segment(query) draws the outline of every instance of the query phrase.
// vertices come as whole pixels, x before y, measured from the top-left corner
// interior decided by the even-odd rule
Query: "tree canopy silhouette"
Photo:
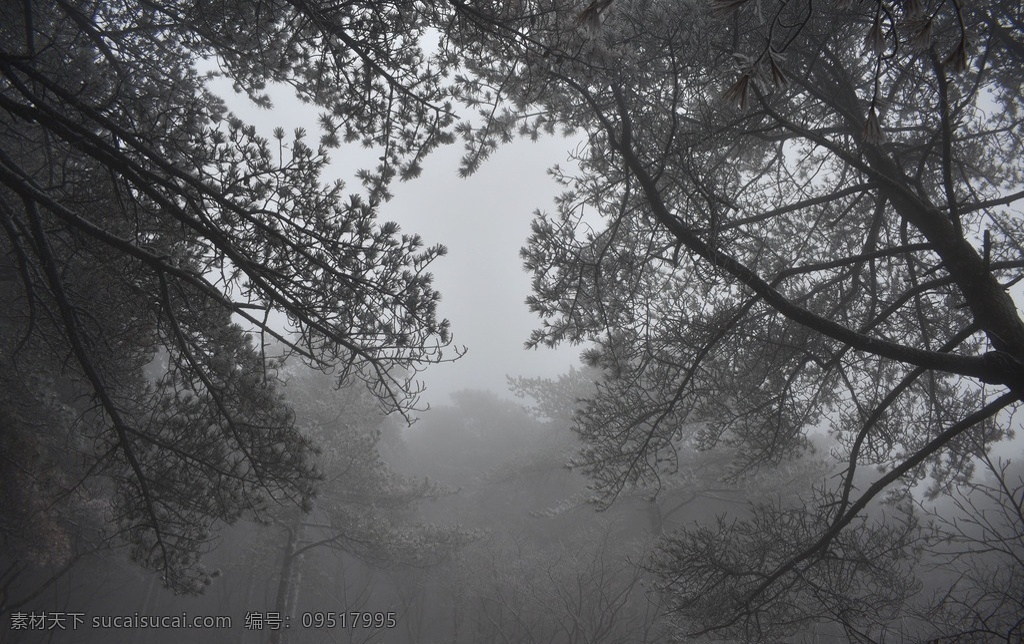
[[[583,402],[574,423],[585,444],[576,463],[592,477],[597,502],[607,505],[627,486],[654,487],[674,473],[684,450],[727,446],[735,452],[729,477],[741,477],[807,449],[809,431],[828,430],[846,467],[803,508],[759,507],[747,520],[676,534],[653,564],[663,575],[663,593],[687,631],[753,639],[778,637],[813,619],[832,619],[856,637],[870,638],[911,589],[890,577],[911,556],[915,518],[905,515],[900,525],[871,523],[865,517],[882,498],[902,498],[926,481],[934,495],[971,479],[975,461],[1010,434],[1012,415],[1024,399],[1024,324],[1010,291],[1024,275],[1020,141],[1024,132],[1020,106],[1024,46],[1021,3],[940,1],[792,2],[601,0],[584,6],[540,0],[515,3],[474,3],[459,15],[482,34],[465,93],[482,105],[480,126],[463,130],[471,146],[468,169],[507,138],[572,127],[584,132],[575,170],[553,170],[566,189],[554,213],[538,212],[522,258],[534,277],[530,306],[543,320],[530,345],[589,342],[584,360],[604,373],[597,392]],[[1002,637],[1021,626],[1003,621]]]
[[[845,466],[799,508],[761,503],[745,518],[668,535],[650,566],[662,576],[661,592],[685,630],[755,640],[781,637],[811,620],[833,620],[855,638],[885,637],[884,624],[915,589],[909,572],[921,535],[910,501],[923,483],[935,497],[975,482],[972,471],[1011,430],[1013,414],[1024,400],[1024,325],[1011,291],[1024,275],[1022,78],[1024,9],[1013,0],[866,1],[536,0],[424,3],[297,0],[25,3],[0,7],[0,203],[4,345],[3,439],[15,455],[5,463],[5,507],[38,507],[36,514],[6,513],[4,536],[37,532],[59,546],[58,496],[80,508],[107,497],[138,558],[185,591],[202,584],[194,557],[212,523],[278,498],[306,499],[316,472],[260,350],[268,334],[318,368],[366,376],[386,406],[406,410],[415,400],[414,375],[451,341],[426,266],[442,252],[374,217],[392,179],[416,177],[424,154],[460,134],[469,146],[462,170],[470,172],[504,141],[562,129],[583,132],[575,169],[552,171],[566,189],[553,213],[538,213],[522,257],[535,282],[529,304],[543,320],[530,345],[587,342],[585,361],[603,376],[574,418],[584,445],[576,463],[593,481],[596,502],[607,505],[628,485],[654,490],[678,469],[683,450],[726,447],[734,457],[725,477],[743,477],[808,450],[810,432],[828,431]],[[323,109],[317,146],[301,131],[264,140],[211,93],[196,65],[209,60],[259,103],[267,82],[282,82]],[[344,140],[381,148],[380,165],[361,174],[366,197],[343,197],[343,187],[320,183],[327,152]],[[1004,610],[976,627],[1010,638],[1021,628]],[[448,99],[479,109],[479,118],[456,123]],[[274,310],[286,313],[296,335],[281,334],[268,320]],[[101,471],[113,494],[78,483]],[[262,336],[255,346],[236,320]],[[1024,534],[1012,521],[999,534]],[[166,366],[147,378],[158,355]]]
[[[293,415],[275,388],[275,368],[262,349],[273,339],[317,369],[335,372],[340,383],[361,376],[385,408],[406,411],[417,405],[417,370],[439,359],[451,340],[447,321],[439,318],[428,265],[444,251],[375,218],[391,178],[414,176],[423,154],[448,139],[452,115],[440,85],[441,70],[427,61],[418,44],[433,12],[404,3],[236,2],[58,0],[51,2],[9,2],[0,7],[0,211],[2,259],[2,391],[5,488],[3,534],[11,542],[29,542],[85,506],[110,516],[140,562],[157,570],[178,591],[196,592],[208,578],[196,561],[215,523],[279,500],[307,501],[318,475],[309,458],[311,444],[295,430]],[[256,102],[268,106],[267,83],[285,83],[323,111],[318,143],[301,130],[264,139],[213,94],[198,66],[214,67]],[[365,196],[347,196],[342,184],[321,181],[329,150],[344,141],[378,147],[381,163],[362,174]],[[273,320],[286,315],[289,331]],[[67,546],[67,534],[51,539]]]

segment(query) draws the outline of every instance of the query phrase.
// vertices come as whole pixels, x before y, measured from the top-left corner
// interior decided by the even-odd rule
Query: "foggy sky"
[[[539,141],[520,140],[504,145],[468,180],[458,177],[459,160],[464,151],[460,142],[434,152],[426,160],[419,178],[391,186],[395,198],[379,207],[379,221],[397,221],[405,234],[419,233],[427,245],[444,244],[449,253],[430,266],[435,278],[434,287],[442,294],[438,315],[451,320],[454,344],[469,350],[459,361],[429,366],[419,377],[427,387],[420,403],[435,406],[448,403],[448,394],[464,389],[484,389],[508,396],[506,376],[555,377],[578,363],[579,347],[525,350],[523,345],[540,320],[529,312],[524,301],[530,291],[530,276],[523,270],[519,252],[529,234],[533,210],[553,210],[553,198],[561,189],[545,172],[554,164],[567,165],[568,153],[577,143],[567,138],[543,138]],[[217,78],[211,86],[243,120],[256,126],[260,134],[269,139],[275,126],[285,127],[287,142],[297,126],[305,128],[312,146],[319,139],[318,108],[298,102],[289,86],[269,90],[275,106],[270,110],[257,109],[244,97],[233,92],[230,83]],[[332,167],[321,179],[326,183],[342,179],[350,193],[362,192],[355,171],[376,166],[378,153],[349,143],[331,151]]]
[[[506,391],[506,375],[555,377],[578,362],[579,348],[525,350],[523,344],[540,321],[523,302],[530,292],[530,275],[523,270],[519,252],[529,234],[534,209],[550,209],[560,187],[546,175],[546,169],[557,162],[565,165],[570,141],[563,139],[544,139],[538,142],[518,141],[502,148],[468,179],[459,179],[456,173],[462,149],[458,144],[440,151],[427,161],[421,177],[395,187],[395,198],[382,209],[381,218],[396,220],[407,231],[418,231],[428,243],[444,243],[449,253],[435,264],[435,286],[443,293],[439,313],[451,320],[456,344],[468,346],[468,353],[456,363],[432,366],[425,375],[428,391],[426,399],[434,404],[445,402],[448,393],[467,388],[489,389],[502,394]]]

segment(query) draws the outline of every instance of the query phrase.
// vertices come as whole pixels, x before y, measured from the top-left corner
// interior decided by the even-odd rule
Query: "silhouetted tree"
[[[924,563],[941,582],[929,584],[933,590],[917,615],[924,626],[921,631],[930,637],[964,641],[1014,641],[1024,636],[1024,475],[1020,462],[997,459],[985,454],[974,478],[926,507],[932,523]]]
[[[450,340],[447,321],[437,318],[428,264],[444,252],[375,218],[392,176],[414,177],[423,154],[448,139],[452,119],[441,84],[443,70],[427,62],[418,45],[434,11],[405,3],[235,2],[58,0],[54,2],[7,2],[0,6],[0,308],[3,314],[0,397],[4,487],[0,532],[6,545],[31,542],[40,555],[16,546],[14,556],[62,562],[74,550],[69,521],[58,516],[87,506],[109,526],[103,538],[129,542],[134,557],[178,591],[198,592],[209,579],[197,561],[216,524],[285,500],[307,504],[317,478],[308,440],[298,432],[262,347],[271,337],[318,370],[335,370],[339,383],[363,377],[387,409],[408,410],[417,403],[416,371],[439,359]],[[214,96],[196,65],[212,63],[257,103],[270,104],[262,90],[270,81],[290,84],[301,98],[323,108],[319,143],[309,143],[303,129],[265,141]],[[328,151],[344,140],[381,148],[381,164],[361,175],[369,197],[345,196],[343,185],[320,182]],[[292,335],[281,330],[273,315],[286,318]]]
[[[1022,278],[1021,173],[1022,10],[1019,2],[787,2],[615,0],[582,6],[540,0],[460,5],[465,30],[450,45],[475,47],[462,93],[481,106],[481,123],[462,130],[469,144],[467,172],[505,139],[579,127],[584,139],[573,170],[553,170],[566,189],[553,214],[539,213],[522,257],[535,278],[530,306],[543,319],[530,344],[589,343],[584,360],[604,375],[574,418],[584,444],[579,459],[607,504],[628,486],[657,487],[690,448],[730,447],[735,455],[724,475],[736,479],[802,453],[814,428],[827,429],[838,442],[845,469],[802,507],[761,506],[748,521],[686,530],[668,539],[658,563],[665,600],[688,631],[754,640],[780,636],[812,621],[833,620],[851,637],[869,639],[914,588],[908,572],[920,531],[905,493],[927,479],[937,492],[970,480],[974,462],[1008,434],[1013,410],[1024,400],[1024,324],[1008,289]],[[890,521],[867,520],[874,502],[895,500]],[[860,475],[866,465],[881,472],[865,481]]]

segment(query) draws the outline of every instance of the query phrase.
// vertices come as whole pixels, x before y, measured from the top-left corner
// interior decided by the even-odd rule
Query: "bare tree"
[[[927,510],[932,522],[926,565],[943,583],[933,584],[936,591],[920,614],[921,621],[928,626],[921,629],[931,636],[951,638],[960,641],[1015,641],[1024,635],[1024,495],[1024,477],[1019,463],[996,459],[986,454],[980,458],[982,466],[974,479],[960,486]]]

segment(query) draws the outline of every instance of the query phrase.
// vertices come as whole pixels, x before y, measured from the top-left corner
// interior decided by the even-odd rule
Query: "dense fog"
[[[72,565],[23,572],[7,590],[36,589],[9,614],[4,642],[225,642],[664,642],[675,630],[658,599],[652,566],[658,545],[677,528],[749,519],[756,503],[797,507],[838,467],[825,434],[815,435],[813,448],[802,457],[729,484],[719,474],[730,456],[727,450],[683,454],[684,468],[657,487],[624,489],[610,505],[597,504],[584,476],[567,467],[580,446],[569,425],[574,400],[592,390],[594,372],[574,369],[558,379],[519,379],[509,382],[516,399],[479,389],[453,393],[448,404],[423,412],[412,427],[380,414],[365,389],[334,390],[331,377],[301,369],[285,369],[285,392],[303,426],[319,440],[323,487],[307,513],[286,505],[271,506],[254,520],[219,526],[202,559],[213,579],[198,596],[179,596],[163,588],[159,577],[130,563],[123,548],[102,548],[77,556]],[[994,487],[986,501],[941,500],[924,506],[979,539],[1001,527]],[[926,599],[964,575],[983,574],[986,554],[968,565],[942,555],[941,548],[918,560],[917,596]],[[790,641],[844,641],[843,630],[823,619]],[[908,637],[928,629],[903,615],[897,627]],[[882,519],[893,511],[880,506],[868,514]],[[894,571],[911,583],[911,568]],[[990,471],[979,478],[990,484],[996,481]],[[1015,465],[1003,480],[1022,474]]]
[[[661,642],[1024,642],[1024,453],[1019,412],[1024,401],[1024,6],[1017,0],[257,0],[27,0],[0,4],[0,643],[134,643],[637,644]]]

